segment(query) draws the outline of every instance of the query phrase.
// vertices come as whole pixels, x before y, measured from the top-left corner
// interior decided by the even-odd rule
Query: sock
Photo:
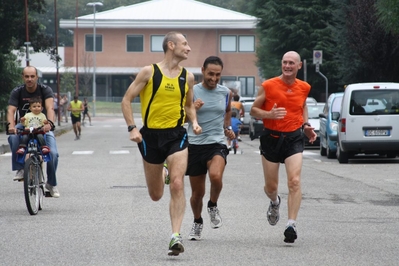
[[[280,202],[278,196],[277,199],[274,201],[272,201],[272,204],[275,206],[279,205]]]
[[[173,233],[171,237],[172,238],[180,235],[180,233]]]
[[[287,226],[290,226],[296,223],[296,221],[291,219],[289,219],[287,223]]]
[[[194,223],[204,224],[203,223],[203,218],[201,217],[197,219],[194,219]]]
[[[217,203],[213,203],[210,199],[208,202],[208,208],[215,207],[217,206]]]

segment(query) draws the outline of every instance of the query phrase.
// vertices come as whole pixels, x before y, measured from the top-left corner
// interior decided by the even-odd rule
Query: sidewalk
[[[0,154],[4,154],[5,153],[10,152],[10,149],[8,141],[8,135],[6,135],[6,132],[0,132]],[[72,124],[69,120],[69,123],[63,122],[60,123],[60,125],[59,127],[57,122],[56,125],[56,127],[54,131],[55,136],[57,136],[62,135],[62,134],[71,130],[72,130]]]

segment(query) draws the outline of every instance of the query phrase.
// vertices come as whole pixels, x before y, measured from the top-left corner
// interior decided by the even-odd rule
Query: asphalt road
[[[203,210],[204,225],[202,241],[187,241],[193,218],[189,204],[190,186],[187,177],[185,184],[187,204],[182,230],[186,252],[177,257],[168,257],[167,252],[171,230],[168,209],[170,195],[167,186],[163,198],[158,202],[152,202],[147,192],[140,155],[135,143],[129,141],[125,123],[122,118],[95,117],[92,127],[84,127],[80,141],[74,141],[74,133],[70,131],[57,137],[58,148],[60,153],[58,175],[60,198],[45,198],[45,208],[35,216],[30,216],[25,206],[22,183],[13,182],[9,154],[0,155],[0,170],[2,174],[0,181],[0,265],[398,265],[399,257],[399,211],[399,158],[389,160],[371,157],[364,160],[352,160],[346,165],[340,165],[336,159],[329,159],[320,156],[318,150],[307,149],[304,153],[302,176],[303,200],[297,223],[298,239],[294,244],[283,243],[283,233],[287,219],[287,191],[284,165],[281,165],[280,195],[283,201],[279,223],[274,227],[269,225],[266,218],[268,200],[263,191],[263,179],[257,140],[251,141],[245,135],[239,145],[243,153],[229,155],[224,178],[224,187],[218,204],[224,223],[220,229],[210,229],[208,214]],[[209,199],[209,181],[205,198]]]

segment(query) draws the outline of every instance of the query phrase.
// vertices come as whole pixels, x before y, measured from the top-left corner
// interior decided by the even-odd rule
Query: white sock
[[[280,202],[278,196],[277,199],[274,201],[272,201],[272,204],[275,206],[279,205]]]
[[[296,221],[291,219],[289,219],[287,223],[287,226],[290,226],[296,223]]]

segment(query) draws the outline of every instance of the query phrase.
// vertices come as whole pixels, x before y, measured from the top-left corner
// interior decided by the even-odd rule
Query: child
[[[33,127],[34,128],[38,128],[43,126],[48,123],[46,116],[42,112],[42,101],[40,97],[36,97],[29,100],[29,108],[30,112],[26,113],[24,117],[21,118],[21,123],[27,128]],[[40,145],[43,154],[48,154],[50,151],[49,147],[46,145],[43,134],[37,134],[36,137]],[[21,139],[19,147],[16,153],[22,155],[25,153],[25,149],[29,139],[29,135],[23,135]]]
[[[237,117],[236,119],[237,114],[236,112],[232,112],[231,123],[232,129],[237,139],[239,132],[240,128],[242,124],[242,123]],[[231,150],[231,139],[227,138],[228,146],[229,150]]]

